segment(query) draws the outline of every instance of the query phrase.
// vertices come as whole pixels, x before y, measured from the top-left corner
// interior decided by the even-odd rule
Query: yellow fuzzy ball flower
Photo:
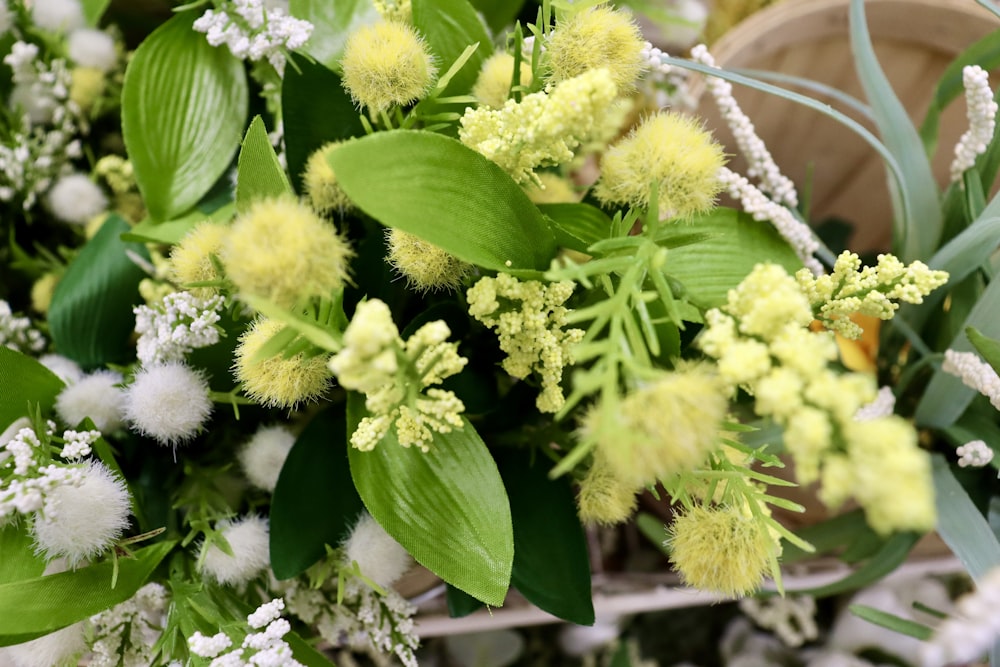
[[[283,329],[283,323],[259,317],[241,336],[234,355],[234,375],[241,384],[247,396],[256,403],[269,407],[292,409],[301,403],[316,400],[328,389],[331,375],[327,367],[328,358],[324,355],[308,356],[301,352],[286,358],[280,354],[264,360],[255,359],[256,354],[273,336]]]
[[[36,280],[30,291],[32,309],[39,313],[46,314],[49,308],[55,288],[61,277],[58,273],[49,272],[44,274]]]
[[[397,229],[389,229],[386,234],[388,247],[386,259],[399,274],[406,278],[408,286],[420,292],[455,289],[461,285],[463,279],[471,272],[471,266],[440,248],[410,233]]]
[[[636,487],[624,482],[613,473],[599,452],[594,457],[593,464],[579,484],[579,489],[577,498],[579,519],[586,523],[612,525],[624,522],[633,514],[637,505]]]
[[[415,29],[405,24],[393,21],[385,21],[361,27],[350,35],[347,41],[342,59],[343,85],[356,103],[374,113],[384,111],[395,105],[406,105],[423,97],[431,88],[437,71],[430,51]]]
[[[546,45],[547,66],[552,82],[560,82],[577,76],[589,70],[607,68],[619,90],[624,92],[632,88],[646,65],[642,53],[645,43],[638,27],[627,12],[604,6],[600,6],[580,12],[567,21],[558,25],[549,38]]]
[[[472,91],[480,105],[495,108],[500,108],[506,103],[513,78],[514,56],[502,51],[495,53],[484,61]],[[522,59],[519,70],[519,84],[528,87],[532,81],[532,72],[530,63]]]
[[[669,530],[668,544],[671,550],[670,559],[685,584],[701,590],[716,592],[729,597],[739,597],[753,592],[759,588],[778,548],[764,523],[738,508],[730,506],[705,507],[698,505],[677,516]]]
[[[241,292],[263,297],[284,308],[289,308],[302,298],[327,295],[343,286],[348,276],[348,265],[353,252],[346,240],[339,235],[333,225],[320,217],[307,206],[290,198],[260,199],[234,222],[225,240],[221,255],[228,276]]]
[[[626,137],[605,151],[601,164],[601,177],[593,192],[602,202],[643,208],[649,205],[650,184],[654,182],[658,185],[659,215],[661,219],[671,217],[686,218],[711,209],[721,188],[718,173],[725,163],[723,150],[694,118],[672,112],[661,112],[647,118]]]
[[[308,201],[314,210],[321,214],[327,214],[335,211],[341,213],[352,208],[352,202],[340,186],[333,170],[329,163],[329,157],[342,142],[337,141],[327,143],[312,153],[306,164],[306,168],[303,174],[303,184]]]
[[[76,103],[80,110],[85,113],[89,111],[100,96],[104,93],[106,86],[105,74],[102,70],[91,67],[75,67],[71,73],[71,83],[69,93],[70,100]]]
[[[172,250],[170,254],[168,273],[170,280],[187,289],[200,298],[209,298],[218,292],[213,287],[186,287],[193,283],[206,282],[221,279],[211,258],[220,255],[224,240],[228,232],[228,226],[205,221],[192,228]]]
[[[569,203],[575,203],[581,200],[581,194],[574,187],[572,182],[552,172],[536,172],[538,183],[532,182],[522,186],[531,201],[536,204]]]

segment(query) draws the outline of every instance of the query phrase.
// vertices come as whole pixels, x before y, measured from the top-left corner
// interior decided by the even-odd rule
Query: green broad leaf
[[[395,130],[373,134],[340,146],[329,159],[343,189],[362,210],[383,224],[414,234],[465,261],[495,271],[547,269],[556,249],[555,240],[542,215],[517,184],[497,165],[454,139],[428,132]]]
[[[193,207],[227,169],[240,142],[248,107],[248,87],[244,65],[225,48],[212,47],[191,25],[199,12],[189,11],[175,16],[152,33],[137,49],[126,70],[122,95],[122,127],[125,144],[144,202],[151,217],[158,221],[173,219]]]
[[[10,583],[39,577],[43,574],[46,564],[45,559],[40,557],[36,554],[34,540],[29,533],[26,523],[22,521],[20,524],[13,522],[0,528],[0,586]]]
[[[238,161],[238,173],[236,191],[236,209],[239,214],[245,212],[256,199],[276,198],[285,195],[292,194],[292,189],[271,143],[265,126],[261,116],[257,115],[250,124],[240,149]]]
[[[921,536],[916,533],[897,533],[888,539],[882,547],[864,564],[845,577],[833,583],[809,589],[789,591],[787,593],[811,595],[818,598],[834,595],[864,587],[873,583],[890,573],[903,563],[913,547]]]
[[[1000,243],[1000,206],[991,203],[981,216],[938,250],[927,264],[932,268],[949,272],[949,282],[954,286],[985,263]],[[936,290],[925,298],[925,303],[930,303],[931,297],[935,297],[933,303],[943,299],[946,295],[946,290]],[[988,210],[995,215],[985,215]],[[995,202],[1000,205],[1000,197]],[[927,306],[923,308],[930,310]]]
[[[278,579],[288,579],[297,576],[326,555],[326,546],[336,547],[346,538],[364,507],[351,479],[347,450],[346,418],[342,406],[335,406],[320,413],[312,420],[297,439],[282,468],[273,494],[270,512],[270,552],[272,569]]]
[[[110,4],[111,0],[81,0],[84,17],[87,25],[92,27],[96,27]]]
[[[728,290],[737,286],[758,263],[769,262],[781,265],[791,274],[803,267],[802,263],[788,244],[769,223],[755,220],[747,214],[733,209],[719,208],[704,216],[699,217],[689,224],[680,223],[665,225],[658,237],[664,244],[669,243],[672,236],[688,235],[693,231],[710,234],[711,238],[699,243],[683,245],[670,249],[664,269],[665,273],[682,283],[690,301],[703,308],[716,307],[726,302]]]
[[[541,456],[531,463],[528,451],[504,451],[496,460],[509,497],[514,529],[514,552],[512,584],[529,601],[541,609],[567,621],[581,625],[592,625],[595,619],[591,590],[591,574],[585,535],[577,513],[573,490],[566,476],[550,480],[551,462]]]
[[[129,229],[127,222],[113,214],[70,264],[54,291],[49,311],[49,322],[52,338],[59,353],[72,359],[85,368],[93,368],[110,363],[126,363],[135,357],[129,341],[135,326],[132,305],[139,303],[138,284],[147,274],[129,257],[130,253],[148,261],[149,255],[144,245],[122,242],[120,235]]]
[[[446,602],[449,616],[453,618],[458,618],[466,616],[484,607],[482,602],[450,584],[446,584]]]
[[[148,218],[121,235],[122,241],[141,243],[152,243],[174,245],[180,242],[188,232],[198,224],[206,220],[221,223],[229,222],[235,214],[236,208],[235,203],[231,202],[209,213],[195,209],[178,218],[163,222],[156,222]]]
[[[290,632],[282,638],[289,646],[296,661],[306,667],[335,667],[334,663],[320,651],[314,647],[304,639],[297,632]]]
[[[1000,373],[1000,345],[1000,341],[985,336],[973,327],[967,327],[966,334],[969,340],[975,349],[979,354],[994,370]]]
[[[35,359],[5,346],[0,346],[0,378],[5,378],[0,384],[0,433],[19,418],[30,416],[29,409],[37,405],[43,414],[47,414],[52,408],[59,393],[64,387],[64,382],[48,369]]]
[[[327,143],[364,135],[364,129],[357,109],[342,85],[340,76],[320,63],[293,56],[293,60],[286,68],[282,86],[282,100],[284,137],[288,170],[297,191],[302,192],[302,178],[309,156],[315,151]]]
[[[592,205],[581,203],[538,204],[539,210],[547,217],[558,244],[563,247],[583,253],[593,244],[608,238],[610,234],[612,221],[603,211]]]
[[[498,33],[514,21],[524,4],[524,0],[470,0],[470,3],[483,18],[494,33]]]
[[[781,560],[783,564],[789,564],[816,557],[816,555],[827,553],[839,548],[856,543],[859,535],[865,535],[872,532],[865,519],[863,510],[859,508],[830,518],[818,523],[803,528],[796,531],[796,535],[810,544],[815,548],[814,552],[805,551],[786,541],[782,542],[782,553]]]
[[[883,141],[896,159],[903,176],[902,181],[894,181],[893,200],[895,212],[895,233],[894,246],[898,248],[903,261],[908,263],[931,255],[937,247],[943,225],[938,188],[921,139],[909,117],[906,109],[896,96],[876,57],[867,26],[863,0],[851,0],[849,25],[856,72],[864,90]]]
[[[968,494],[957,480],[948,464],[942,456],[934,454],[932,471],[935,490],[935,500],[938,517],[937,530],[944,541],[974,579],[978,580],[992,569],[1000,565],[1000,544],[986,519],[971,500]]]
[[[441,73],[460,57],[467,47],[478,43],[478,47],[469,60],[454,76],[446,89],[445,94],[469,93],[476,81],[482,64],[492,53],[492,44],[485,26],[468,0],[412,0],[412,13],[414,25],[427,42],[432,52],[436,56],[439,69]]]
[[[128,599],[143,585],[162,560],[174,548],[174,542],[164,542],[137,550],[132,558],[119,558],[117,584],[112,588],[113,563],[109,561],[72,571],[2,584],[0,588],[0,647],[21,643],[78,622]]]
[[[862,619],[895,632],[921,640],[928,640],[933,634],[933,629],[923,624],[865,605],[853,604],[848,607],[851,613]]]
[[[349,447],[351,473],[356,487],[372,517],[419,562],[450,584],[489,605],[497,607],[502,605],[509,586],[514,555],[513,529],[508,498],[495,462],[470,422],[464,420],[464,427],[447,434],[435,434],[428,453],[400,446],[393,428],[372,451],[363,452]],[[348,402],[348,426],[351,434],[365,415],[364,396],[351,392]]]
[[[381,18],[370,0],[289,0],[289,12],[293,17],[310,21],[315,28],[302,50],[330,69],[339,70],[341,58],[349,35],[361,26],[378,22]]]

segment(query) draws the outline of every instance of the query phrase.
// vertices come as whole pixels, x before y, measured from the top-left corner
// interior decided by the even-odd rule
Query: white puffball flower
[[[9,646],[0,650],[0,665],[16,667],[48,667],[65,664],[71,659],[80,656],[85,650],[84,622],[80,622],[27,642]]]
[[[367,513],[363,513],[344,545],[347,563],[357,562],[362,573],[381,587],[388,587],[400,578],[412,565],[412,556]]]
[[[97,429],[103,433],[114,432],[124,425],[124,394],[116,385],[122,382],[122,376],[115,371],[101,370],[90,374],[63,389],[56,398],[55,408],[58,415],[69,427],[75,427],[87,416],[93,421]]]
[[[248,480],[256,487],[269,492],[274,491],[281,469],[295,441],[295,436],[287,429],[281,426],[261,427],[239,451],[240,464]]]
[[[41,356],[38,361],[67,385],[72,385],[84,378],[85,374],[79,365],[73,360],[58,354],[47,354]]]
[[[76,65],[93,68],[106,72],[112,70],[117,63],[118,55],[113,38],[103,31],[90,28],[82,28],[72,32],[68,38],[67,50],[70,57]]]
[[[85,26],[85,20],[81,3],[77,0],[35,0],[31,6],[31,16],[36,25],[44,29],[55,32],[69,32]]]
[[[231,520],[220,521],[216,527],[228,543],[234,555],[229,555],[212,542],[206,549],[203,544],[200,555],[203,572],[219,583],[225,585],[239,585],[248,582],[269,566],[269,529],[267,520],[257,516],[247,516],[235,521]]]
[[[130,497],[124,482],[100,462],[92,461],[89,466],[81,470],[83,480],[78,484],[62,484],[47,494],[43,508],[35,517],[32,528],[38,551],[48,558],[65,557],[71,568],[102,553],[117,540],[128,526],[131,510]]]
[[[97,215],[105,211],[108,206],[108,200],[104,193],[98,185],[91,181],[87,175],[77,172],[59,178],[47,194],[48,207],[57,218],[67,223],[77,225],[84,225]]]
[[[125,416],[132,430],[151,438],[163,445],[175,445],[193,438],[211,414],[213,408],[207,382],[201,374],[179,361],[140,369],[135,375],[133,383],[126,389],[124,406]]]

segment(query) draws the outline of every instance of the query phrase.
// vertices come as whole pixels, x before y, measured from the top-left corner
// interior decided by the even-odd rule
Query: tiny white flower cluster
[[[994,369],[987,363],[981,360],[977,354],[970,352],[958,352],[950,349],[945,351],[945,358],[941,370],[961,379],[964,384],[987,397],[995,408],[1000,410],[1000,377]]]
[[[282,639],[291,629],[290,623],[279,615],[285,606],[283,600],[279,598],[264,604],[248,616],[247,623],[250,629],[264,631],[247,633],[240,647],[226,654],[222,654],[232,643],[231,639],[222,632],[208,638],[197,631],[188,641],[191,652],[203,658],[213,658],[210,667],[303,667],[301,663],[294,659],[290,646]]]
[[[819,244],[809,226],[795,218],[789,209],[773,201],[746,178],[724,167],[719,172],[718,179],[731,197],[740,201],[744,210],[758,221],[770,221],[781,235],[789,244],[810,271],[816,275],[823,274],[823,266],[813,255],[819,248]]]
[[[209,346],[219,342],[220,330],[217,324],[220,320],[220,311],[224,305],[224,298],[218,295],[207,299],[201,299],[186,291],[167,294],[158,305],[151,307],[142,305],[132,308],[135,315],[135,330],[139,335],[137,346],[137,358],[143,366],[173,362],[181,362],[191,350]]]
[[[70,460],[76,460],[81,459],[89,455],[92,450],[92,446],[101,435],[100,431],[92,430],[79,432],[72,430],[68,430],[63,432],[63,438],[65,443],[60,455],[63,459]]]
[[[137,667],[154,664],[156,658],[153,648],[160,637],[166,621],[167,591],[160,583],[148,583],[138,590],[132,598],[90,618],[93,638],[87,663],[91,667]]]
[[[816,612],[815,598],[808,595],[786,597],[776,596],[765,598],[748,597],[740,601],[739,606],[741,610],[762,628],[774,631],[787,646],[797,647],[818,637],[818,629],[815,618]]]
[[[939,625],[930,639],[921,646],[922,663],[926,667],[939,667],[945,665],[974,663],[986,653],[1000,635],[1000,590],[1000,567],[994,567],[977,582],[977,590],[960,598],[956,603],[956,613]]]
[[[950,175],[953,182],[959,181],[966,170],[974,166],[976,158],[985,152],[993,137],[995,130],[997,113],[1000,109],[994,98],[989,82],[988,73],[977,64],[963,67],[963,83],[965,90],[969,128],[961,137],[955,147],[955,157],[950,168]]]
[[[653,46],[650,42],[646,41],[640,54],[643,60],[650,69],[651,72],[664,75],[668,74],[673,70],[670,65],[663,62],[662,58],[665,54],[660,48]]]
[[[994,456],[994,451],[982,440],[973,440],[958,447],[956,451],[959,457],[958,463],[960,467],[983,467],[990,463]]]
[[[18,420],[4,435],[5,439],[13,431],[12,437],[0,446],[0,515],[0,521],[16,512],[25,515],[42,510],[47,495],[60,485],[66,483],[77,484],[83,481],[78,467],[67,467],[51,464],[42,438],[24,420]],[[45,437],[46,442],[54,433],[55,425],[49,422]]]
[[[888,386],[881,386],[875,399],[857,410],[854,416],[854,421],[867,421],[884,418],[893,414],[896,401],[892,388]]]
[[[32,327],[30,319],[26,317],[19,317],[15,316],[8,302],[0,299],[0,345],[22,352],[41,352],[46,346],[46,340],[40,332]]]
[[[216,9],[210,9],[192,24],[195,30],[206,34],[207,41],[213,46],[226,45],[236,58],[258,61],[266,58],[279,75],[283,75],[287,52],[302,47],[308,40],[314,27],[310,22],[289,16],[283,7],[266,7],[263,0],[223,0],[216,3]]]
[[[708,76],[706,83],[724,119],[731,129],[738,146],[748,163],[747,175],[758,180],[761,190],[769,195],[777,202],[793,208],[798,205],[797,193],[793,182],[782,174],[763,141],[756,133],[753,123],[740,108],[732,94],[732,85],[723,79],[713,76]],[[691,49],[691,58],[708,67],[717,68],[715,61],[705,45],[699,44]]]

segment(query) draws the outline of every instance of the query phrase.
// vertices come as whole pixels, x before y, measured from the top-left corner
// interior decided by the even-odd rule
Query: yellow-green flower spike
[[[341,214],[352,208],[352,202],[340,186],[328,159],[333,152],[342,142],[330,142],[313,152],[307,162],[302,181],[307,198],[313,210],[324,215],[336,212]]]
[[[386,259],[395,270],[406,279],[408,287],[420,292],[428,292],[442,290],[446,291],[458,288],[472,269],[470,265],[438,247],[410,233],[397,229],[390,229],[387,233],[388,252]]]
[[[276,334],[284,327],[282,323],[262,318],[256,320],[240,338],[235,351],[234,375],[241,384],[247,396],[256,403],[269,407],[292,409],[303,403],[314,401],[324,394],[330,383],[331,375],[327,367],[326,355],[307,356],[301,352],[287,358],[280,354],[264,360],[256,360],[257,352]]]
[[[351,34],[347,41],[342,60],[343,84],[355,103],[366,108],[372,113],[378,113],[397,105],[406,105],[422,98],[430,89],[435,79],[437,70],[428,47],[415,29],[406,24],[394,21],[385,21],[371,25],[363,26]]]
[[[647,64],[642,54],[645,43],[637,25],[628,13],[605,6],[600,6],[580,12],[567,21],[556,26],[546,43],[546,63],[552,82],[561,82],[597,68],[607,68],[617,88],[623,92],[631,90]]]
[[[493,108],[500,108],[506,103],[513,79],[514,57],[506,52],[496,52],[485,61],[482,66],[472,92],[481,106]],[[532,81],[532,72],[530,64],[523,59],[520,64],[519,83],[524,86],[529,86]]]

